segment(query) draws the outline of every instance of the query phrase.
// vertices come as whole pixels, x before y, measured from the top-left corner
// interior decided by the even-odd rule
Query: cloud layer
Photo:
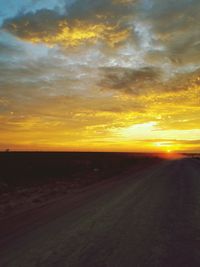
[[[72,147],[77,140],[82,148],[91,146],[116,148],[120,144],[121,149],[126,148],[127,140],[119,135],[124,131],[112,129],[128,129],[132,126],[145,123],[154,122],[159,131],[171,131],[171,139],[176,140],[175,131],[191,131],[200,130],[200,122],[199,118],[200,106],[200,26],[199,18],[200,4],[198,0],[167,1],[161,0],[105,0],[101,1],[83,0],[37,1],[27,1],[26,5],[18,0],[9,6],[6,1],[2,1],[2,17],[0,33],[0,109],[2,141],[1,146],[16,145]],[[191,140],[188,135],[188,143],[184,136],[185,146],[181,143],[179,148],[192,146],[196,152],[199,143]],[[27,139],[22,142],[21,133],[26,133]],[[135,147],[137,147],[137,137],[135,137]],[[79,137],[74,133],[79,131]]]

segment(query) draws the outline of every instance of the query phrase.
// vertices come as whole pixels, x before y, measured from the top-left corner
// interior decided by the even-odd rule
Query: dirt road
[[[65,267],[112,267],[167,266],[171,267],[186,266],[200,266],[200,161],[193,159],[179,159],[162,163],[140,173],[128,175],[121,180],[105,182],[91,187],[75,196],[68,196],[53,204],[26,213],[0,222],[0,250],[0,266],[16,267],[48,266]]]

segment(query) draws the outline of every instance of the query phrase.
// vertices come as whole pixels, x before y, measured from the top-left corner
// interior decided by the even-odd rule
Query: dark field
[[[160,160],[155,156],[142,154],[120,153],[84,153],[70,152],[66,153],[54,152],[4,152],[0,154],[0,187],[2,191],[18,186],[25,186],[40,185],[49,182],[62,181],[66,182],[69,181],[78,182],[84,185],[100,179],[106,179],[120,173],[129,168],[139,168],[149,164],[155,163]]]
[[[124,174],[135,172],[162,161],[155,156],[142,154],[120,153],[84,153],[70,152],[66,153],[46,152],[2,152],[0,155],[0,217],[5,217],[43,205],[49,201],[53,201],[66,195],[75,192],[93,184],[107,180],[120,178]]]

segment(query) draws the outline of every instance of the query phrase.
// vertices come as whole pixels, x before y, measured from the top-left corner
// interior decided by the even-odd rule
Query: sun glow
[[[171,1],[159,0],[165,5],[159,5],[159,13],[167,15],[158,17],[152,5],[146,5],[146,1],[127,0],[95,1],[45,1],[30,1],[31,5],[19,0],[12,1],[0,0],[1,10],[5,10],[4,15],[0,17],[1,26],[0,37],[0,84],[0,150],[34,150],[101,151],[155,152],[170,156],[176,152],[195,153],[200,151],[200,73],[199,65],[200,59],[198,51],[199,43],[198,29],[199,19],[197,10],[199,6],[196,0],[186,12],[182,12],[183,6],[177,3],[175,11]],[[165,26],[165,17],[169,17],[172,21],[169,28]],[[16,2],[12,6],[8,2]]]

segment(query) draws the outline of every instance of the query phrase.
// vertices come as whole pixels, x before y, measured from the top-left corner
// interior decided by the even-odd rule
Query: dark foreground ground
[[[59,152],[2,152],[0,155],[0,218],[5,217],[40,206],[50,201],[51,202],[67,194],[73,194],[83,188],[93,184],[113,178],[123,178],[126,173],[134,173],[139,170],[149,167],[162,161],[158,156],[147,154],[123,153],[113,153]]]
[[[16,188],[16,186],[27,186],[42,185],[48,183],[57,181],[81,183],[84,185],[93,183],[97,180],[107,179],[114,175],[118,174],[131,167],[131,168],[136,167],[136,168],[151,164],[160,160],[159,155],[153,154],[132,153],[82,152],[0,152],[0,187],[1,193],[7,190],[11,190]]]
[[[162,161],[147,167],[143,170],[134,171],[122,175],[121,179],[109,179],[89,186],[78,193],[64,196],[56,201],[0,221],[0,266],[15,267],[13,266],[28,267],[37,266],[100,267],[169,266],[200,266],[200,163],[199,159],[185,158],[185,159]]]

